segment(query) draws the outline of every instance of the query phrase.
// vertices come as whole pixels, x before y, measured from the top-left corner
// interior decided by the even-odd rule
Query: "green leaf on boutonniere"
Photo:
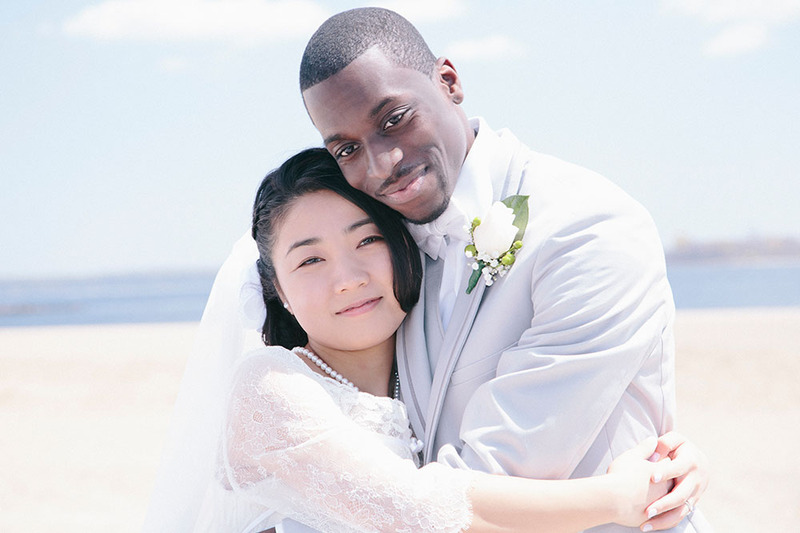
[[[470,277],[466,291],[467,294],[470,294],[471,292],[476,286],[478,282],[481,278],[481,269],[475,269]]]
[[[528,195],[513,195],[502,200],[502,203],[513,210],[515,217],[513,224],[518,230],[514,240],[517,241],[522,241],[528,221]]]

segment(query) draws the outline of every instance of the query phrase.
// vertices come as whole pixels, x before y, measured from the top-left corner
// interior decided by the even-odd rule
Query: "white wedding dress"
[[[469,526],[472,514],[467,493],[473,474],[434,463],[419,469],[405,407],[401,401],[364,393],[314,372],[295,353],[280,347],[265,347],[249,353],[237,366],[224,419],[217,471],[207,490],[194,531],[250,533],[262,531],[287,517],[327,533],[362,531],[409,532],[460,532]]]

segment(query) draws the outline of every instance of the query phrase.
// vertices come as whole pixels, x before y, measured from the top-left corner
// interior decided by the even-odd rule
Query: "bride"
[[[399,215],[346,184],[333,158],[324,149],[311,149],[294,156],[263,180],[254,205],[252,234],[259,248],[258,269],[267,312],[262,329],[263,346],[231,361],[219,353],[237,353],[239,346],[224,346],[226,340],[209,333],[199,341],[219,346],[217,357],[190,363],[176,410],[172,451],[166,454],[144,531],[260,532],[277,525],[277,531],[309,531],[303,524],[324,532],[374,531],[397,532],[523,531],[572,532],[611,522],[647,530],[675,526],[686,512],[683,499],[666,493],[671,479],[687,474],[687,466],[667,461],[649,462],[657,443],[652,438],[615,459],[604,476],[560,481],[533,480],[454,469],[435,462],[419,468],[419,442],[412,434],[400,393],[394,358],[394,333],[418,298],[422,274],[418,252]],[[683,441],[673,434],[667,448],[681,446]],[[221,316],[204,316],[203,323],[228,320]],[[699,479],[691,494],[701,493],[706,479]],[[662,456],[672,450],[659,446]]]

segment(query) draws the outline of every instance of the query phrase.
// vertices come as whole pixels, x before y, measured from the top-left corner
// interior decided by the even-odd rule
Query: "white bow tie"
[[[414,224],[408,224],[410,233],[417,243],[420,249],[434,260],[444,257],[448,242],[454,239],[465,243],[469,241],[469,234],[466,227],[468,223],[467,218],[452,202],[441,216],[429,223],[420,225]]]

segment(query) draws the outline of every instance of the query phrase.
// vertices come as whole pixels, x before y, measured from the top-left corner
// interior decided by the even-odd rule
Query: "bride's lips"
[[[366,299],[354,303],[336,312],[337,315],[355,316],[369,312],[376,307],[382,298],[382,297]]]

